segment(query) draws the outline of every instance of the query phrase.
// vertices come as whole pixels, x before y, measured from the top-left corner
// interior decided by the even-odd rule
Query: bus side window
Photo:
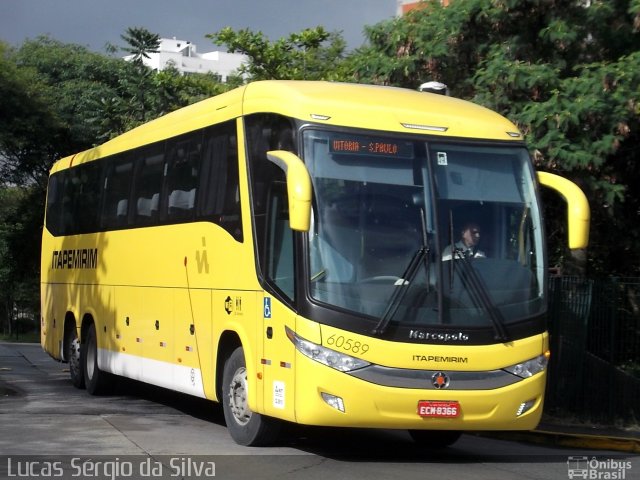
[[[97,230],[98,224],[97,212],[100,204],[100,191],[101,163],[94,162],[65,170],[61,197],[56,209],[59,209],[58,226],[60,235],[69,235],[92,232]]]
[[[64,190],[64,185],[65,171],[51,175],[49,179],[47,194],[46,221],[46,228],[55,236],[63,235],[62,220],[62,202]]]
[[[134,193],[135,225],[148,225],[157,224],[159,220],[160,200],[160,194],[162,186],[164,174],[164,143],[159,143],[142,150],[142,158],[139,158],[138,163],[134,177]]]
[[[75,233],[85,233],[94,232],[98,230],[99,219],[98,214],[100,206],[101,194],[102,166],[103,162],[92,162],[79,166],[76,171],[77,175],[76,195],[74,209],[74,226],[73,228]]]
[[[258,114],[245,117],[245,124],[248,148],[253,214],[260,266],[265,279],[291,300],[295,300],[295,294],[293,254],[293,233],[288,224],[288,212],[287,197],[284,193],[286,184],[284,171],[268,160],[266,154],[270,150],[286,150],[296,153],[296,145],[293,126],[288,118],[272,114]]]
[[[200,185],[197,198],[198,208],[198,218],[214,222],[222,227],[238,241],[243,241],[239,188],[238,156],[236,131],[234,122],[229,122],[225,124],[206,129],[204,134],[203,151]]]
[[[293,232],[289,226],[289,217],[286,186],[286,182],[274,181],[270,187],[267,197],[267,214],[268,224],[266,228],[266,258],[265,273],[284,294],[292,300],[295,296],[295,280],[293,247],[294,237]]]
[[[180,221],[185,221],[193,219],[199,179],[202,148],[202,130],[170,142],[167,155],[167,218],[169,222]]]
[[[129,201],[131,182],[133,175],[133,160],[129,157],[124,157],[120,158],[115,158],[109,164],[109,168],[106,175],[104,186],[104,199],[102,211],[102,220],[101,225],[103,229],[108,228],[121,228],[127,225],[129,206]]]

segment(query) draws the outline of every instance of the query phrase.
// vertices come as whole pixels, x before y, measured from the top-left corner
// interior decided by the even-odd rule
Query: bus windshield
[[[304,133],[304,159],[312,178],[314,193],[311,228],[308,235],[309,290],[314,301],[369,318],[380,332],[392,326],[419,327],[439,325],[455,327],[494,327],[497,338],[506,338],[504,326],[542,313],[544,288],[543,235],[533,173],[525,146],[417,140],[387,135],[365,135],[351,132],[307,129]]]

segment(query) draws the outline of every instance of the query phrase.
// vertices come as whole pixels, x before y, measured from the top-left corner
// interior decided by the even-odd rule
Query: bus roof
[[[342,83],[291,81],[264,81],[247,85],[243,101],[243,114],[272,111],[307,121],[314,121],[339,126],[348,126],[376,130],[410,133],[429,133],[451,137],[460,137],[499,140],[522,140],[516,126],[505,118],[490,110],[470,102],[446,96],[393,87]]]
[[[516,126],[504,117],[485,108],[467,101],[440,95],[392,87],[316,81],[274,81],[255,82],[175,111],[131,130],[99,146],[61,160],[54,165],[53,171],[100,158],[245,115],[263,112],[277,113],[306,121],[336,126],[346,126],[383,131],[437,135],[451,137],[499,140],[523,140]]]

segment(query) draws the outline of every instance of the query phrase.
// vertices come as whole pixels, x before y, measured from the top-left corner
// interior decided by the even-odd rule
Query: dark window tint
[[[91,162],[69,172],[72,172],[70,182],[71,187],[75,192],[74,212],[73,216],[74,220],[74,227],[71,229],[76,233],[84,233],[93,232],[98,229],[98,214],[100,210],[102,170],[102,164],[97,162]]]
[[[294,238],[293,232],[289,226],[289,215],[287,197],[287,188],[285,183],[275,182],[270,190],[267,203],[267,215],[268,223],[266,231],[265,273],[282,292],[289,298],[294,298],[295,279],[293,242]]]
[[[192,220],[194,216],[196,200],[200,175],[200,166],[202,154],[202,132],[198,132],[177,139],[168,143],[167,160],[167,176],[166,181],[167,185],[166,192],[167,218],[168,222]]]
[[[104,186],[104,200],[102,214],[102,227],[107,229],[110,228],[121,228],[127,225],[130,200],[130,195],[131,183],[133,178],[134,162],[130,156],[120,156],[113,159],[109,164]]]
[[[238,241],[243,240],[240,203],[237,138],[234,120],[226,123],[204,129],[58,172],[49,177],[46,224],[49,231],[57,236],[184,222],[198,220],[214,222],[226,230]]]
[[[206,129],[204,133],[204,148],[203,152],[201,188],[198,200],[199,204],[198,217],[215,222],[225,229],[238,241],[242,241],[243,237],[241,219],[237,146],[237,137],[234,123],[230,122],[227,124]]]
[[[64,173],[57,173],[50,176],[48,183],[47,196],[46,219],[46,228],[54,235],[63,235],[62,224],[62,197],[64,185]]]
[[[133,198],[134,218],[135,225],[148,225],[158,223],[159,219],[160,203],[160,197],[165,169],[164,158],[164,143],[152,145],[141,150],[137,159]]]
[[[266,152],[274,150],[286,150],[296,152],[293,126],[287,118],[271,114],[258,114],[246,118],[245,124],[247,129],[253,215],[259,264],[263,276],[271,287],[293,300],[294,287],[293,280],[293,233],[288,225],[288,207],[285,187],[286,183],[284,171],[267,159]]]
[[[91,163],[60,172],[52,176],[49,182],[49,188],[47,200],[47,228],[55,235],[70,235],[98,231],[98,215],[101,198],[101,163]]]

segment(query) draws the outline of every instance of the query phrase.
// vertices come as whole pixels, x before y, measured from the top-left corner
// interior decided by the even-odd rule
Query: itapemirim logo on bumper
[[[619,459],[599,459],[595,457],[581,456],[569,456],[567,460],[568,474],[569,479],[579,478],[592,480],[625,480],[627,477],[627,471],[631,470],[632,466],[631,461]]]

